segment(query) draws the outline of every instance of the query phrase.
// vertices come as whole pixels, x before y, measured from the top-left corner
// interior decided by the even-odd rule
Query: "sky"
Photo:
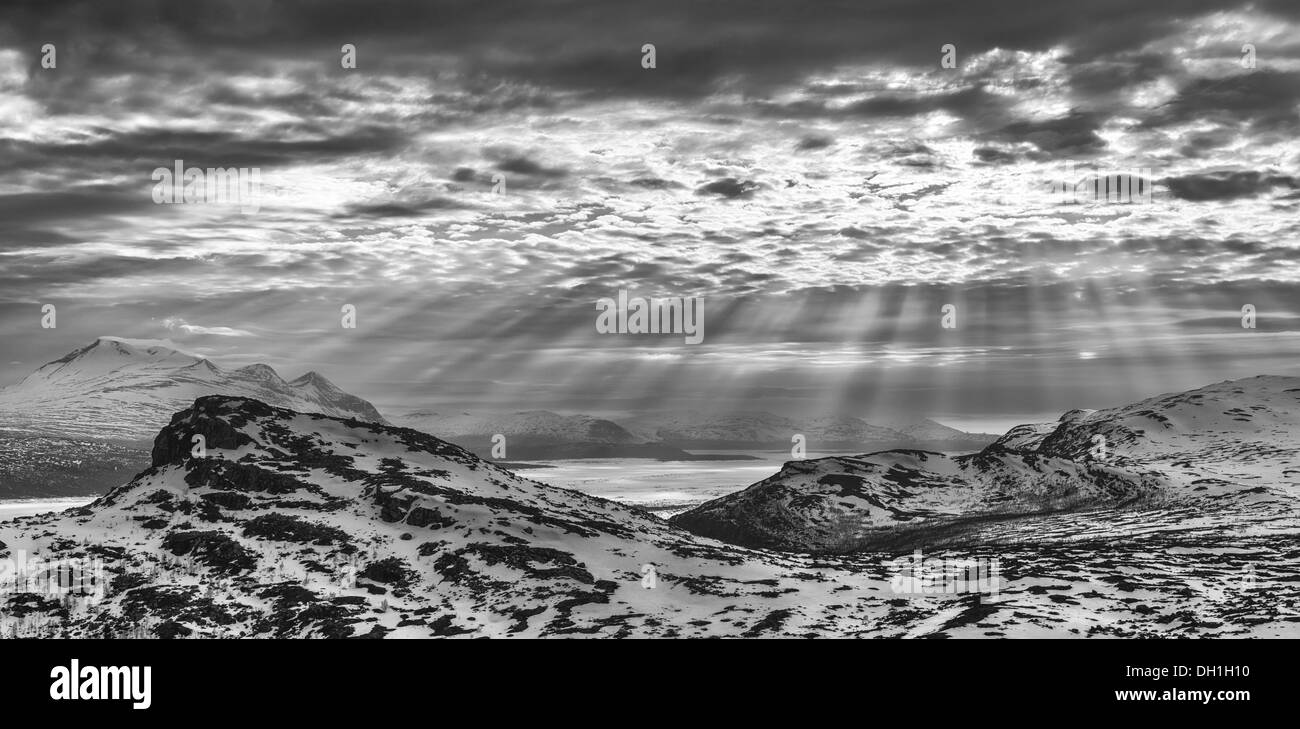
[[[482,2],[128,2],[9,3],[0,22],[0,386],[102,335],[166,339],[226,366],[267,362],[288,377],[313,369],[387,412],[544,409],[609,415],[650,409],[763,410],[789,415],[924,415],[974,430],[1002,431],[1007,425],[1257,374],[1300,375],[1300,4],[1293,2],[997,2],[997,11],[969,2]],[[598,333],[597,300],[628,296],[702,299],[705,336]],[[156,169],[186,167],[257,170],[256,204],[158,203]],[[1151,194],[1125,203],[1068,199],[1051,185],[1125,174]],[[56,327],[41,327],[44,305],[56,306]],[[1256,307],[1255,328],[1242,328],[1244,305]],[[943,327],[944,306],[955,305],[955,328]],[[355,307],[355,328],[343,327],[343,306]],[[344,68],[344,44],[354,48],[355,68]]]

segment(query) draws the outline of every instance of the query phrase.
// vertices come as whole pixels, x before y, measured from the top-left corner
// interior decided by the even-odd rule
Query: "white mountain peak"
[[[169,419],[171,414],[188,406],[199,396],[217,394],[250,397],[281,407],[378,422],[384,419],[370,403],[343,391],[319,373],[311,371],[288,383],[271,366],[258,363],[227,371],[203,356],[183,351],[171,341],[102,336],[95,341],[45,365],[14,386],[0,390],[0,429],[103,438],[145,438]]]
[[[256,363],[234,370],[234,374],[241,374],[245,376],[261,379],[283,382],[283,378],[274,369],[268,365],[260,363]]]

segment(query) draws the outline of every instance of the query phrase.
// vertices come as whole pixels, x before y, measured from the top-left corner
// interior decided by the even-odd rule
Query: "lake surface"
[[[548,484],[647,508],[664,517],[683,511],[705,501],[743,489],[776,473],[791,457],[788,450],[776,451],[700,451],[696,454],[715,453],[752,456],[759,460],[662,462],[643,459],[582,459],[533,462],[551,467],[517,471],[519,475]],[[833,454],[810,453],[807,458],[817,458]]]
[[[61,511],[72,508],[84,506],[95,499],[86,496],[85,498],[45,499],[18,500],[12,501],[0,501],[0,522],[23,516],[28,516],[53,511]]]

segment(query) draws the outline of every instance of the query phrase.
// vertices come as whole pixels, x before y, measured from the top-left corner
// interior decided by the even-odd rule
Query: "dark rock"
[[[224,571],[243,571],[253,569],[256,565],[256,556],[230,537],[218,531],[181,531],[168,534],[162,542],[163,548],[178,556],[182,556],[193,553],[196,560],[216,569]]]
[[[409,584],[413,576],[411,572],[400,557],[390,557],[369,564],[361,571],[360,576],[373,581],[381,583],[402,586]]]
[[[155,634],[160,638],[165,639],[172,639],[178,637],[185,637],[190,635],[194,632],[189,628],[175,621],[169,620],[158,625],[154,630]]]
[[[215,492],[202,494],[200,498],[205,501],[218,507],[229,510],[243,510],[248,508],[251,504],[252,500],[249,496],[238,493],[226,491]]]
[[[275,540],[319,545],[344,544],[350,542],[350,537],[342,530],[327,525],[310,522],[290,515],[274,513],[259,516],[245,523],[242,534],[247,537],[258,537]]]

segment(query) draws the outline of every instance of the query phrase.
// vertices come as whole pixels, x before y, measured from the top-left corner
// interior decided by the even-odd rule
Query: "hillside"
[[[1019,426],[977,454],[955,456],[919,451],[885,451],[852,458],[839,457],[787,463],[779,473],[740,492],[722,497],[674,517],[673,522],[694,532],[749,546],[815,551],[934,543],[939,533],[945,540],[992,519],[1096,509],[1198,506],[1212,519],[1231,514],[1243,520],[1293,509],[1300,464],[1294,433],[1300,432],[1300,378],[1258,377],[1213,385],[1184,393],[1163,395],[1122,407],[1094,411],[1072,410],[1054,424]]]
[[[103,590],[90,600],[11,592],[0,601],[0,636],[188,637],[771,636],[1296,635],[1297,595],[1285,587],[1298,577],[1293,553],[1294,524],[1247,536],[1213,528],[1106,539],[1104,532],[1137,522],[1128,514],[1040,521],[1018,542],[946,555],[1002,561],[996,595],[899,594],[893,552],[816,557],[741,548],[684,532],[640,509],[529,481],[430,435],[389,425],[289,411],[244,398],[208,396],[173,416],[154,441],[149,468],[84,509],[0,522],[0,557],[102,560]],[[1254,581],[1248,593],[1232,586],[1247,565]],[[206,440],[206,452],[191,451],[197,434]],[[1196,574],[1200,590],[1174,575]]]

